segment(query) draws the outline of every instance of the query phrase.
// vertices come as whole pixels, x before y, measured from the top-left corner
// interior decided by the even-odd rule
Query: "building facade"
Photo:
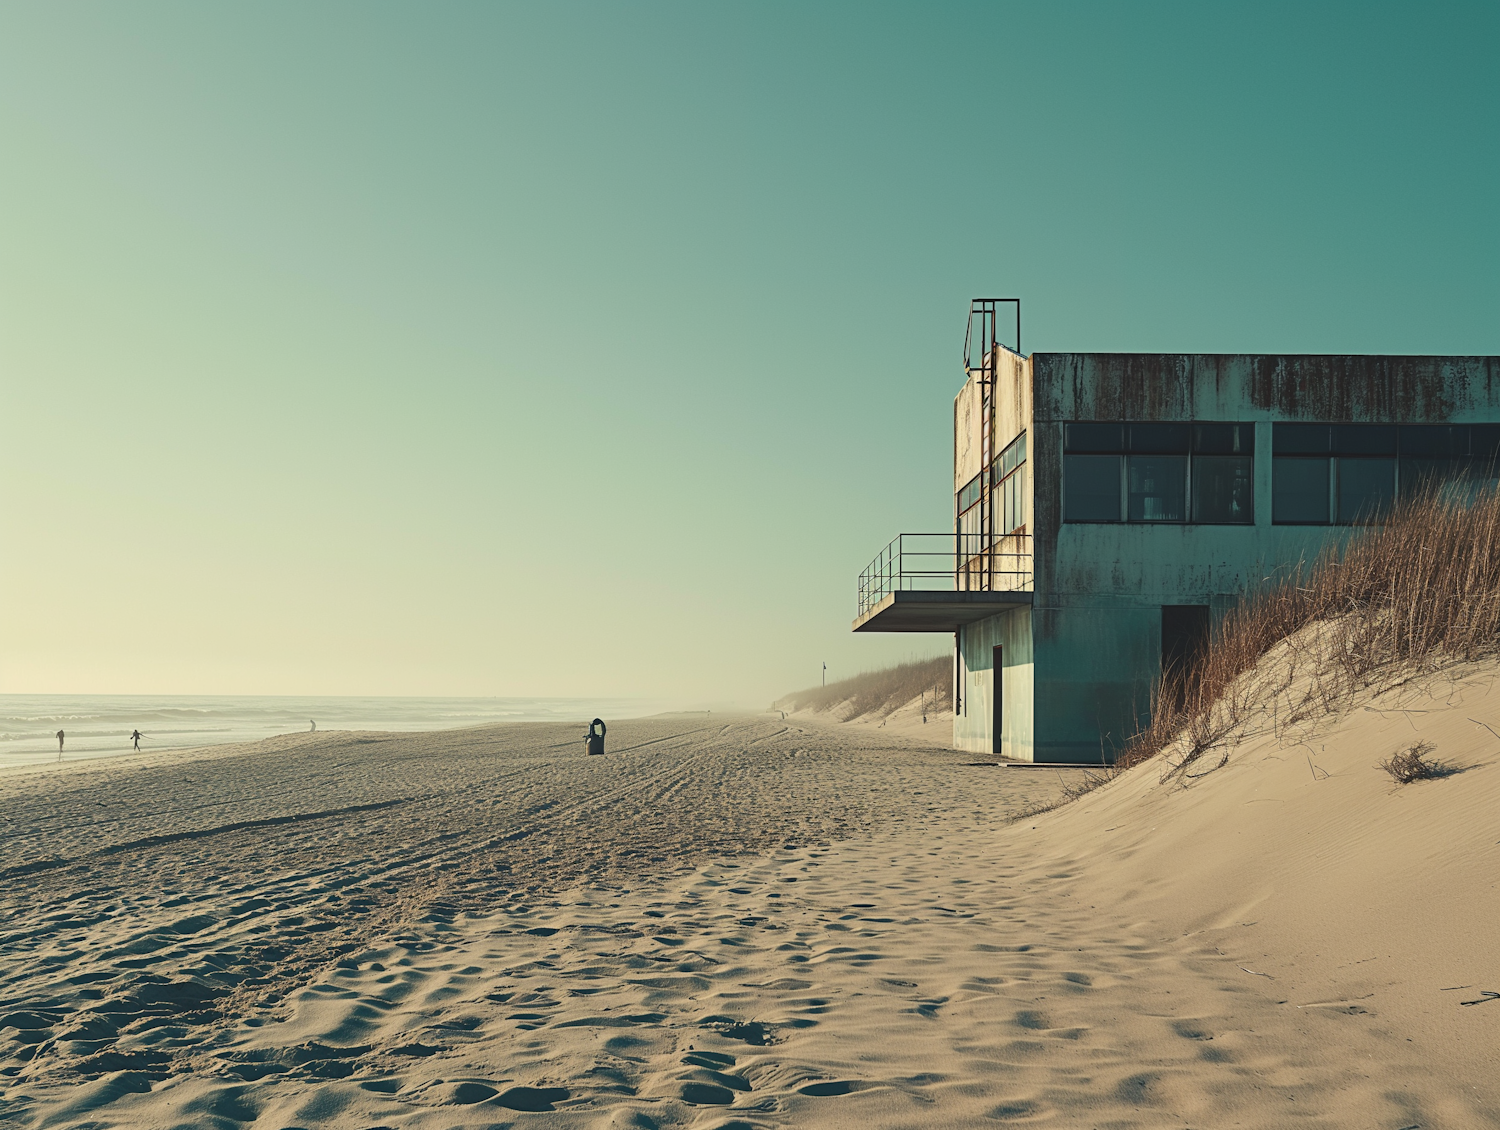
[[[862,577],[859,631],[942,631],[955,635],[955,748],[979,754],[1053,763],[1107,762],[1149,718],[1164,667],[1190,663],[1216,623],[1244,594],[1316,555],[1401,496],[1437,478],[1496,485],[1500,464],[1500,357],[1453,357],[1015,353],[992,341],[954,401],[954,532],[924,558],[904,537]]]

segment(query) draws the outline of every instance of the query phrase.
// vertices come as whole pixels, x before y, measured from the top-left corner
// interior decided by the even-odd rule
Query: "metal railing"
[[[977,370],[992,371],[995,346],[999,344],[998,333],[999,304],[1013,305],[1015,312],[1014,352],[1020,356],[1020,300],[1009,298],[972,298],[964,347],[966,371],[971,373]]]
[[[861,617],[894,591],[1025,591],[1033,587],[1033,563],[1031,535],[1022,533],[999,535],[956,533],[936,534],[904,533],[897,536],[859,575],[859,613]]]

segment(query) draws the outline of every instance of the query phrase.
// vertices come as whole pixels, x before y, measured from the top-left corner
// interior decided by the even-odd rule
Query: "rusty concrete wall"
[[[1252,418],[1330,422],[1478,422],[1492,419],[1500,397],[1500,357],[1291,355],[1039,354],[1032,358],[1036,376],[1036,415],[1039,420],[1142,420],[1229,419],[1226,410],[1249,411]]]
[[[1341,422],[1500,422],[1500,358],[1085,354],[1037,354],[1031,359],[1035,416],[1030,433],[1036,589],[1033,617],[1035,669],[1035,758],[1042,761],[1098,760],[1101,746],[1120,745],[1147,716],[1160,662],[1160,607],[1165,604],[1208,604],[1220,617],[1244,592],[1302,560],[1311,560],[1332,539],[1347,536],[1348,528],[1271,525],[1271,424],[1276,421]],[[1254,526],[1065,525],[1061,522],[1062,422],[1071,420],[1187,420],[1256,422]]]
[[[1019,356],[1002,347],[997,360],[992,452],[997,455],[1022,432],[1029,429],[1032,416],[1033,385],[1030,359]]]
[[[1030,426],[1033,386],[1030,361],[1002,347],[998,350],[990,440],[990,453],[992,459],[1013,439]],[[983,448],[981,382],[976,372],[970,375],[954,400],[954,494],[979,473]]]
[[[971,374],[954,401],[954,471],[953,494],[957,494],[980,470],[982,443],[981,425],[982,417],[981,384],[977,376]]]
[[[993,669],[993,646],[1003,646],[1004,669],[1000,674],[1004,704],[1001,745],[1006,757],[1032,761],[1033,711],[1033,671],[1030,609],[1003,614],[959,629],[958,640],[964,709],[954,717],[954,748],[986,756],[994,753],[993,701],[996,673]],[[1002,347],[997,351],[989,449],[992,460],[1023,431],[1031,430],[1033,387],[1031,361]],[[979,472],[982,447],[980,381],[972,374],[955,401],[955,493]],[[1026,530],[1032,528],[1032,475],[1028,461],[1025,496]]]

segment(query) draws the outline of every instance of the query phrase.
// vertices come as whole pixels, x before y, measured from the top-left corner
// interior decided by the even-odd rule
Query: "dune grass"
[[[1370,525],[1327,549],[1309,566],[1292,569],[1277,582],[1248,597],[1221,622],[1201,660],[1157,689],[1151,722],[1123,748],[1115,764],[1122,769],[1172,749],[1174,772],[1184,773],[1209,750],[1221,750],[1220,766],[1227,760],[1229,745],[1251,726],[1279,728],[1341,711],[1358,693],[1391,689],[1424,673],[1500,654],[1500,496],[1494,488],[1470,489],[1449,485],[1398,503],[1378,525]],[[1261,663],[1275,649],[1275,662]]]
[[[827,712],[837,708],[841,721],[849,721],[869,716],[882,717],[924,696],[934,713],[952,710],[951,688],[953,660],[949,655],[929,659],[912,661],[879,670],[865,672],[830,684],[793,693],[778,699],[774,706],[790,711],[808,709]]]
[[[1443,766],[1431,757],[1434,747],[1426,741],[1419,741],[1405,749],[1394,754],[1378,765],[1399,784],[1406,784],[1443,776]]]

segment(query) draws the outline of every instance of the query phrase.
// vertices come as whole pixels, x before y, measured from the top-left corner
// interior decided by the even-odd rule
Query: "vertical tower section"
[[[954,510],[955,588],[960,591],[1030,591],[1032,587],[1031,531],[1034,523],[1033,484],[1029,456],[1033,393],[1031,361],[997,339],[997,325],[1006,299],[974,299],[971,308],[965,351],[966,382],[954,402]],[[1031,760],[1034,751],[1031,730],[1033,685],[1030,607],[1017,607],[958,627],[955,636],[955,747],[971,752]],[[1016,303],[1016,342],[1019,346],[1019,303]]]

